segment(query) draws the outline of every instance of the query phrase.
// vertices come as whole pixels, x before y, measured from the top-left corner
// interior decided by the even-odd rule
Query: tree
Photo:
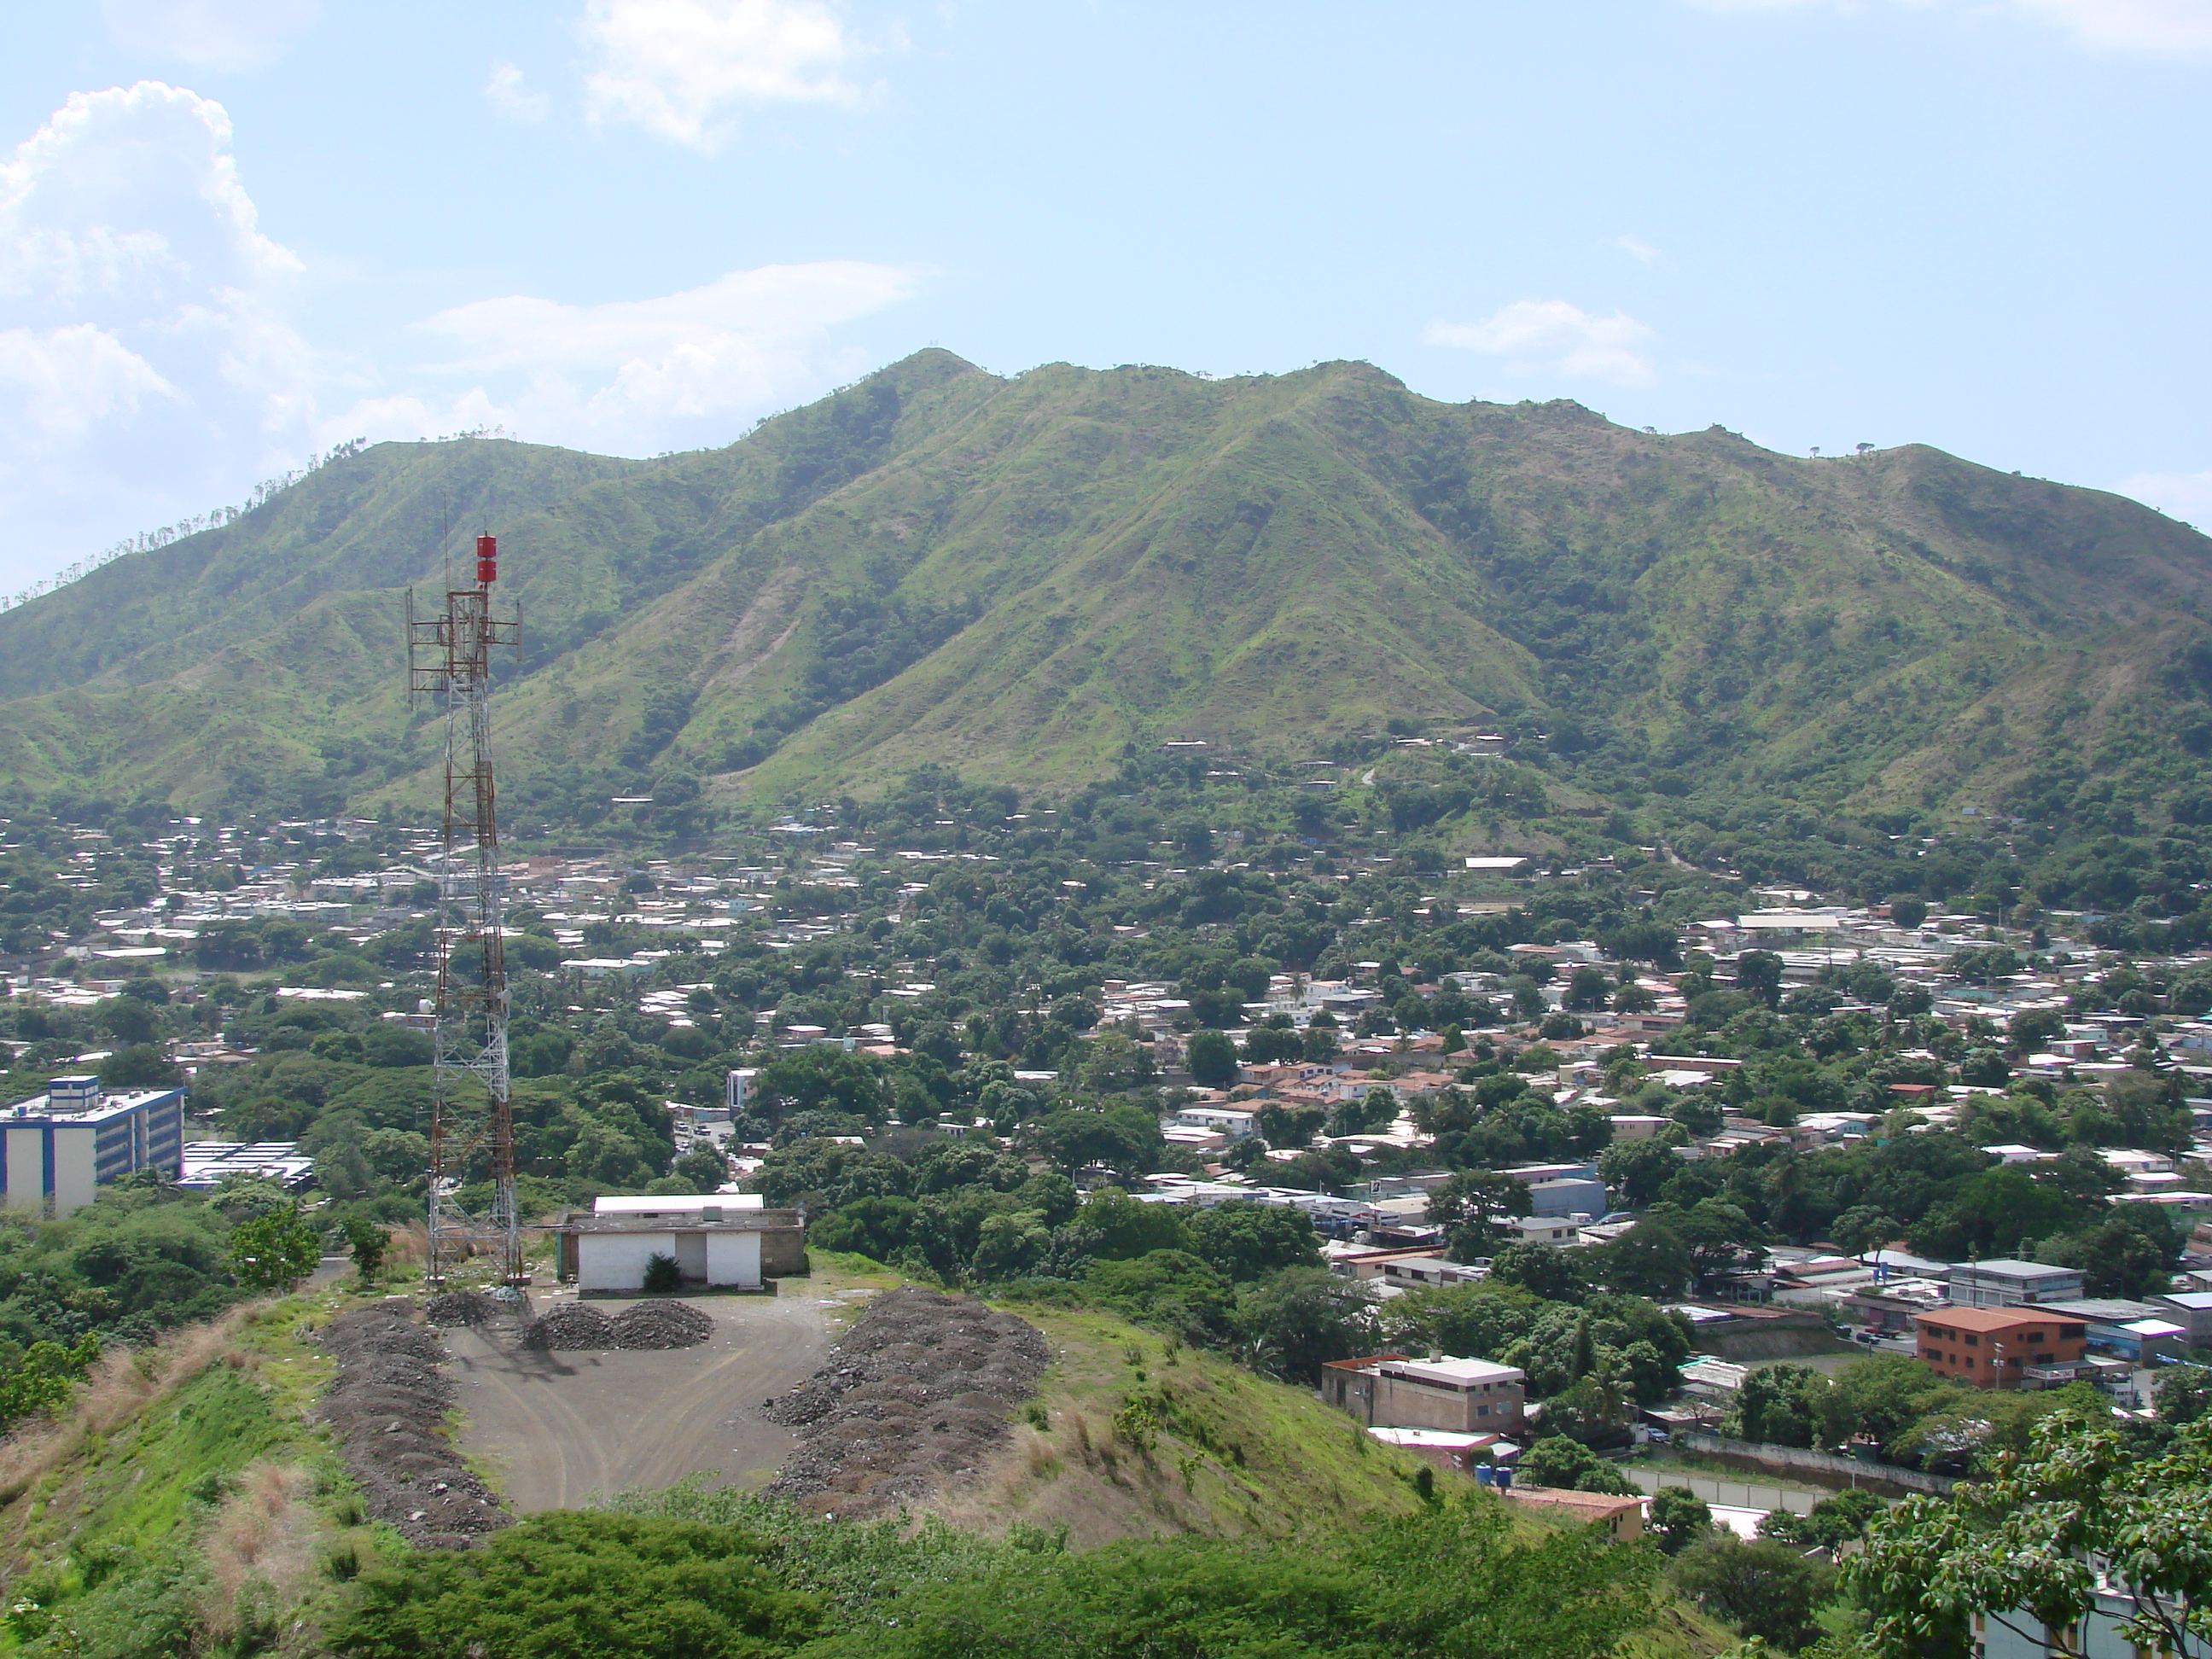
[[[76,1385],[100,1355],[98,1334],[88,1331],[73,1344],[66,1345],[51,1340],[34,1341],[14,1364],[0,1374],[0,1431],[9,1430],[27,1417],[57,1413],[70,1403]]]
[[[1662,1188],[1684,1168],[1684,1161],[1674,1149],[1689,1140],[1687,1131],[1672,1124],[1650,1138],[1613,1141],[1599,1155],[1598,1170],[1603,1181],[1627,1207],[1644,1207],[1656,1200]]]
[[[1463,1170],[1430,1191],[1426,1210],[1427,1219],[1447,1229],[1449,1249],[1459,1257],[1491,1255],[1499,1236],[1496,1223],[1505,1217],[1528,1215],[1533,1206],[1526,1184],[1511,1176],[1490,1170]]]
[[[1648,1530],[1662,1553],[1674,1557],[1709,1533],[1713,1522],[1710,1507],[1685,1486],[1662,1486],[1654,1494],[1648,1509]]]
[[[1771,1007],[1778,1003],[1784,964],[1779,956],[1762,950],[1750,950],[1741,952],[1735,960],[1735,980],[1738,991],[1756,996]]]
[[[356,1659],[441,1659],[466,1653],[495,1653],[505,1659],[770,1659],[805,1640],[815,1630],[821,1603],[811,1596],[783,1589],[763,1564],[767,1547],[738,1528],[604,1512],[556,1510],[531,1516],[468,1552],[426,1552],[361,1577],[359,1603],[336,1621],[331,1645]]]
[[[1193,1032],[1185,1043],[1186,1066],[1194,1081],[1203,1086],[1213,1088],[1227,1087],[1235,1082],[1238,1071],[1235,1044],[1224,1033],[1218,1030],[1206,1029]]]
[[[1724,1431],[1735,1437],[1764,1443],[1804,1449],[1814,1446],[1825,1419],[1821,1403],[1830,1384],[1823,1375],[1807,1367],[1777,1363],[1749,1372],[1729,1410]]]
[[[2181,1425],[2162,1454],[2150,1455],[2099,1406],[2094,1416],[2064,1406],[2033,1423],[2025,1453],[2000,1456],[1990,1479],[1960,1483],[1948,1498],[1911,1498],[1871,1522],[1865,1552],[1844,1565],[1844,1585],[1874,1615],[1865,1650],[1880,1659],[1913,1659],[1929,1653],[1966,1653],[1977,1638],[1976,1620],[2004,1629],[2019,1646],[2080,1659],[2089,1647],[2183,1653],[2203,1647],[2206,1609],[2212,1605],[2212,1559],[2204,1543],[2212,1514],[2212,1419]],[[2117,1598],[2122,1613],[2113,1620],[2108,1598]]]
[[[1913,895],[1897,895],[1889,899],[1890,920],[1894,927],[1908,931],[1918,928],[1928,915],[1928,905],[1923,899]]]
[[[1565,1490],[1577,1490],[1627,1496],[1638,1494],[1641,1489],[1581,1442],[1564,1436],[1552,1436],[1537,1440],[1526,1449],[1516,1468],[1516,1478],[1531,1485]]]
[[[1156,1115],[1132,1104],[1118,1103],[1101,1109],[1070,1108],[1033,1122],[1027,1129],[1038,1148],[1071,1176],[1096,1164],[1122,1176],[1138,1176],[1153,1169],[1162,1141]]]
[[[1189,1251],[1192,1237],[1176,1210],[1164,1204],[1145,1203],[1116,1188],[1106,1188],[1093,1193],[1083,1205],[1072,1225],[1085,1231],[1095,1240],[1091,1253],[1103,1259],[1131,1259],[1159,1249]]]
[[[390,1237],[385,1229],[363,1219],[356,1218],[346,1223],[345,1233],[350,1253],[359,1276],[365,1283],[373,1280],[380,1270],[389,1251]]]
[[[1584,1375],[1566,1389],[1545,1399],[1541,1423],[1547,1432],[1589,1444],[1616,1440],[1621,1437],[1632,1416],[1631,1399],[1597,1375]]]
[[[1873,1441],[1887,1458],[1905,1462],[1918,1425],[1926,1419],[1963,1405],[1967,1395],[1959,1385],[1939,1376],[1920,1360],[1903,1354],[1871,1354],[1840,1367],[1820,1402],[1824,1426],[1821,1438],[1833,1444],[1856,1438]]]
[[[182,1071],[169,1060],[164,1049],[155,1044],[130,1044],[117,1049],[99,1063],[97,1070],[103,1086],[118,1091],[173,1088],[184,1081]]]
[[[2050,1241],[2038,1248],[2038,1258],[2056,1265],[2078,1267],[2084,1272],[2085,1293],[2092,1297],[2136,1299],[2168,1291],[2182,1252],[2182,1241],[2160,1212],[2147,1206],[2119,1206],[2105,1219],[2087,1231]]]
[[[1613,986],[1601,969],[1586,964],[1576,969],[1563,998],[1562,1006],[1570,1012],[1595,1012],[1605,1007]]]
[[[1197,1211],[1187,1223],[1194,1253],[1231,1282],[1249,1282],[1284,1267],[1320,1266],[1318,1237],[1309,1218],[1290,1206],[1237,1200]]]
[[[1899,1238],[1904,1230],[1902,1224],[1875,1206],[1860,1205],[1844,1211],[1830,1226],[1828,1237],[1838,1249],[1855,1256],[1886,1248],[1893,1241]]]
[[[2050,1042],[2065,1035],[2065,1018],[2057,1009],[2028,1009],[2013,1016],[2008,1024],[2007,1033],[2009,1046],[2015,1052],[2024,1054],[2035,1052]]]
[[[1726,1620],[1743,1633],[1793,1650],[1810,1645],[1821,1633],[1814,1615],[1833,1591],[1834,1570],[1808,1559],[1787,1545],[1765,1540],[1747,1543],[1730,1533],[1712,1534],[1676,1559],[1672,1572],[1677,1585],[1708,1612]]]
[[[1765,1243],[1765,1232],[1741,1207],[1707,1197],[1686,1210],[1668,1202],[1655,1206],[1647,1218],[1657,1220],[1682,1242],[1691,1253],[1692,1275],[1700,1285],[1725,1279],[1740,1270],[1747,1247]]]
[[[230,1234],[228,1268],[237,1283],[246,1289],[263,1291],[280,1289],[314,1271],[320,1254],[315,1235],[303,1224],[295,1210],[289,1207],[270,1212],[238,1224]]]
[[[2212,1369],[2194,1364],[2172,1365],[2160,1373],[2153,1394],[2160,1419],[2172,1424],[2196,1423],[2212,1414]]]
[[[672,1163],[669,1174],[684,1182],[688,1191],[703,1194],[712,1194],[732,1178],[727,1157],[710,1142],[701,1141]]]
[[[1656,1299],[1674,1298],[1686,1293],[1692,1273],[1692,1258],[1687,1245],[1663,1222],[1646,1218],[1599,1250],[1598,1272],[1605,1282],[1615,1290]]]
[[[1374,1290],[1365,1283],[1340,1278],[1322,1268],[1293,1267],[1279,1273],[1239,1292],[1235,1317],[1237,1333],[1258,1369],[1310,1384],[1316,1381],[1322,1363],[1356,1357],[1375,1351]]]
[[[1516,1243],[1507,1246],[1493,1258],[1491,1278],[1502,1284],[1517,1286],[1548,1301],[1579,1303],[1590,1287],[1589,1270],[1583,1249],[1566,1250],[1546,1243]]]
[[[1863,1489],[1851,1489],[1817,1501],[1803,1516],[1781,1508],[1769,1512],[1759,1524],[1759,1535],[1787,1543],[1824,1548],[1834,1553],[1844,1544],[1860,1539],[1870,1520],[1886,1508],[1881,1499]]]

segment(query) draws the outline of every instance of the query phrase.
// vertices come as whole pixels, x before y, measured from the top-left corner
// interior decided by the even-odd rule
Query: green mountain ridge
[[[526,643],[495,706],[507,797],[532,811],[655,786],[770,801],[872,788],[924,762],[1047,791],[1110,775],[1127,746],[1193,738],[1283,764],[1387,727],[1540,734],[1604,793],[1770,790],[1830,810],[2077,796],[2105,781],[2144,804],[2187,792],[2212,744],[2211,540],[2123,497],[1992,471],[1919,445],[1830,460],[1780,457],[1719,429],[1666,436],[1626,429],[1571,403],[1440,404],[1361,362],[1216,381],[1160,368],[1044,367],[1005,380],[933,349],[715,450],[634,462],[495,440],[378,446],[325,467],[235,523],[117,562],[0,618],[0,767],[24,787],[310,809],[431,798],[429,711],[406,707],[400,588],[436,603],[447,540],[487,527],[502,538],[501,599],[521,604]]]

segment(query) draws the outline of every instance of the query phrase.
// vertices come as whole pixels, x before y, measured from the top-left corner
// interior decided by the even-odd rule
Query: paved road
[[[714,1472],[720,1484],[763,1485],[796,1443],[789,1431],[758,1418],[759,1406],[812,1373],[830,1339],[816,1299],[797,1286],[778,1297],[701,1297],[692,1304],[716,1318],[717,1332],[704,1346],[679,1350],[551,1352],[521,1348],[510,1334],[447,1330],[459,1408],[467,1415],[462,1449],[491,1462],[491,1475],[519,1513],[580,1505],[593,1494],[635,1486],[664,1486],[695,1472]],[[593,1304],[611,1316],[626,1304],[604,1300]]]

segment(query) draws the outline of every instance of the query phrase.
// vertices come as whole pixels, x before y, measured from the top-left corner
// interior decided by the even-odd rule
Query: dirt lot
[[[760,1416],[764,1401],[781,1395],[816,1371],[832,1339],[819,1298],[803,1285],[788,1285],[778,1297],[698,1297],[692,1304],[715,1319],[715,1334],[702,1346],[663,1351],[550,1352],[522,1347],[510,1331],[452,1328],[445,1331],[458,1409],[467,1415],[461,1449],[484,1462],[517,1512],[576,1506],[594,1492],[668,1485],[688,1474],[713,1470],[723,1483],[765,1484],[797,1444],[796,1435]],[[612,1316],[627,1304],[596,1299],[592,1305]],[[538,1313],[559,1303],[539,1297]]]
[[[1051,1355],[1040,1333],[1027,1322],[968,1297],[902,1287],[875,1298],[863,1318],[837,1343],[812,1378],[770,1407],[767,1414],[796,1430],[802,1441],[771,1489],[818,1511],[854,1516],[885,1514],[974,1477],[1008,1437],[1010,1413],[1031,1396]]]

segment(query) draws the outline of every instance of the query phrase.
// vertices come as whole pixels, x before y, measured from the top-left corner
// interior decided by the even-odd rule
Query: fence
[[[1629,1462],[1614,1467],[1648,1494],[1665,1486],[1683,1486],[1711,1506],[1768,1511],[1780,1508],[1798,1515],[1808,1513],[1819,1499],[1818,1493],[1761,1484],[1754,1480],[1723,1478],[1704,1474],[1687,1473],[1675,1468]]]
[[[1792,1471],[1870,1486],[1885,1485],[1911,1492],[1941,1495],[1950,1492],[1957,1482],[1952,1478],[1808,1449],[1743,1441],[1699,1433],[1685,1433],[1674,1442],[1686,1450],[1743,1461],[1773,1473]]]

